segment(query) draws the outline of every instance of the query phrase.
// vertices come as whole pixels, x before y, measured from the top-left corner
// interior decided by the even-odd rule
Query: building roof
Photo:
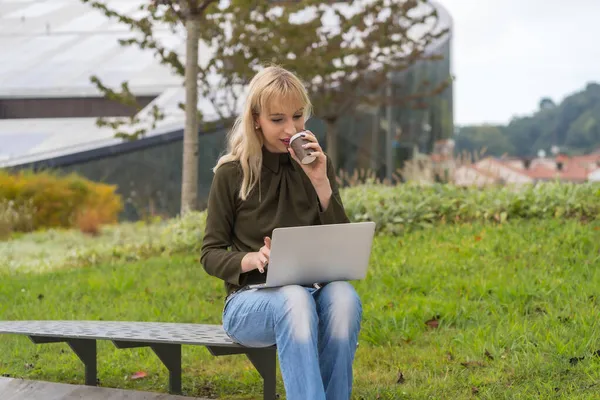
[[[484,164],[487,161],[494,164],[498,167],[503,167],[507,169],[516,174],[523,176],[528,176],[522,168],[518,168],[513,165],[509,161],[497,158],[492,156],[488,156],[479,161],[475,164],[479,170],[489,170],[489,168],[484,167],[480,164]]]
[[[150,136],[182,130],[185,113],[177,105],[184,100],[182,78],[158,62],[151,51],[141,50],[136,46],[122,47],[117,40],[133,37],[127,26],[111,19],[80,0],[0,0],[0,95],[0,99],[23,98],[81,97],[101,95],[89,78],[96,74],[108,87],[117,87],[125,80],[135,95],[154,95],[156,99],[138,114]],[[113,129],[96,127],[96,118],[55,118],[29,119],[0,119],[0,167],[12,166],[118,144],[124,141],[115,138]],[[155,37],[168,49],[184,54],[185,36],[181,31],[172,32],[167,26],[155,28]],[[143,16],[139,8],[146,0],[109,0],[106,5],[133,18]],[[155,129],[150,129],[149,119],[144,117],[154,104],[160,106],[167,117],[158,123]],[[204,99],[199,99],[199,107],[208,121],[217,119],[215,109]],[[203,57],[211,53],[202,47],[200,53]],[[134,131],[140,125],[126,129]]]
[[[32,163],[51,158],[64,156],[70,154],[113,146],[123,143],[123,139],[114,137],[115,131],[107,127],[97,127],[95,118],[43,118],[31,119],[0,119],[0,168]],[[149,104],[137,115],[141,122],[135,125],[121,127],[122,131],[132,133],[141,128],[146,129],[145,137],[149,138],[168,134],[184,130],[185,113],[177,105],[184,100],[185,94],[183,88],[171,88],[166,90]],[[204,112],[204,122],[215,122],[219,120],[211,103],[207,99],[199,98],[198,108]],[[165,118],[156,122],[155,127],[151,126],[152,120],[149,116],[154,105],[160,108],[165,114]],[[223,126],[216,123],[209,131]]]
[[[540,162],[536,163],[530,168],[517,169],[510,163],[513,161],[501,160],[491,157],[483,159],[488,160],[497,165],[501,165],[508,169],[520,174],[531,178],[535,180],[557,180],[573,182],[585,182],[593,171],[600,169],[600,165],[596,164],[600,161],[600,155],[586,155],[584,156],[573,156],[575,157],[558,156],[555,160],[551,159],[542,160],[546,163]],[[563,163],[561,169],[555,168],[549,168],[547,164],[557,162]]]
[[[560,177],[560,173],[558,171],[550,169],[543,165],[537,165],[528,169],[523,169],[523,173],[529,176],[534,179],[539,180],[552,180],[556,179]]]
[[[98,94],[95,85],[88,80],[91,75],[97,75],[107,86],[116,86],[127,80],[134,94],[157,94],[170,87],[181,86],[182,78],[176,75],[166,66],[160,64],[151,51],[144,51],[135,46],[122,47],[117,40],[135,37],[127,25],[106,17],[102,12],[79,0],[0,0],[0,93],[0,98],[21,97],[85,96]],[[182,27],[174,32],[166,25],[153,27],[155,38],[169,50],[184,54],[185,46],[185,33]],[[107,0],[107,7],[133,18],[142,18],[148,12],[139,9],[147,0]],[[442,6],[436,3],[439,15],[438,29],[450,27],[452,22],[449,14]],[[201,41],[200,64],[207,62],[214,52]],[[342,3],[329,5],[343,12],[353,13],[360,6]],[[325,14],[323,23],[328,26],[335,26],[336,16],[332,11]],[[447,40],[438,38],[427,50],[432,52]],[[307,14],[294,17],[301,20],[311,17]],[[418,35],[419,28],[410,34]]]
[[[122,47],[117,40],[133,37],[128,26],[111,19],[80,0],[0,0],[0,95],[0,99],[96,96],[100,94],[89,80],[90,75],[97,75],[106,86],[117,87],[126,80],[133,94],[158,96],[138,116],[148,129],[147,138],[181,131],[186,117],[177,104],[184,101],[183,79],[155,59],[151,51],[139,50],[136,46]],[[66,119],[0,119],[0,167],[19,165],[115,145],[122,143],[110,129],[96,127],[96,118],[70,118]],[[173,32],[169,26],[157,26],[154,35],[166,48],[183,55],[185,51],[185,34],[182,28]],[[140,6],[148,0],[107,0],[107,6],[134,18],[143,16]],[[219,120],[217,111],[209,101],[199,97],[199,107],[206,121]],[[148,114],[155,104],[167,115],[154,129],[149,128]],[[440,13],[440,27],[450,27],[452,22],[446,10],[436,3]],[[200,65],[212,56],[212,50],[200,42]],[[336,4],[331,7],[350,10],[356,5]],[[324,23],[329,26],[336,16],[331,12]],[[435,43],[430,50],[434,50],[443,43]],[[239,111],[240,103],[232,107]],[[138,126],[128,129],[134,132]],[[219,96],[226,95],[217,91]]]
[[[583,182],[587,180],[587,177],[590,171],[586,166],[581,164],[577,162],[570,162],[565,164],[560,172],[560,179],[566,181],[579,182]]]
[[[182,80],[155,59],[152,52],[139,50],[136,46],[122,47],[117,40],[134,37],[127,26],[114,20],[109,19],[99,11],[78,0],[0,0],[0,90],[0,98],[45,97],[67,97],[97,95],[97,89],[89,80],[90,75],[97,75],[106,85],[116,86],[125,81],[129,81],[131,90],[137,95],[158,94],[167,88],[180,85]],[[183,42],[183,32],[172,33],[167,27],[158,27],[156,31],[157,40],[169,49],[180,50]],[[133,17],[139,17],[142,0],[110,0],[108,6]]]

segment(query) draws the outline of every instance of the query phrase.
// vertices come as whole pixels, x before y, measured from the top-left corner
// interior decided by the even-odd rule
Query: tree
[[[593,150],[600,142],[600,103],[595,108],[587,110],[578,117],[570,126],[565,143],[567,147],[572,148],[586,149]]]
[[[600,146],[600,84],[589,82],[583,90],[568,96],[559,104],[554,104],[550,98],[541,98],[540,103],[540,109],[532,115],[515,118],[506,126],[499,126],[500,133],[506,137],[512,148],[511,155],[524,156],[535,156],[539,150],[551,151],[552,148],[559,148],[561,152],[573,154],[589,153]],[[465,149],[482,144],[478,134],[479,126],[467,126],[461,128],[457,140],[457,147]],[[504,141],[500,141],[499,136],[495,132],[495,145],[504,151],[508,148]]]
[[[555,108],[556,106],[554,102],[551,98],[545,97],[541,99],[539,105],[540,110],[547,110]]]
[[[273,1],[230,0],[228,4],[209,6],[215,1],[172,0],[141,6],[149,12],[145,18],[135,20],[111,10],[99,0],[83,0],[104,11],[106,15],[129,25],[134,32],[142,33],[140,37],[121,40],[122,45],[136,45],[154,52],[161,62],[169,66],[178,74],[186,76],[186,130],[184,142],[184,152],[182,196],[182,213],[194,207],[197,189],[197,125],[194,121],[197,99],[194,95],[193,76],[197,76],[198,91],[202,97],[210,101],[219,118],[229,124],[235,116],[244,87],[252,76],[267,63],[280,64],[295,71],[305,82],[315,106],[315,114],[328,124],[326,148],[336,164],[337,142],[335,125],[340,116],[353,112],[359,104],[399,104],[422,101],[426,97],[444,89],[427,82],[422,83],[420,92],[414,92],[400,99],[379,91],[388,80],[391,72],[403,71],[421,60],[436,59],[436,55],[427,54],[425,50],[431,43],[445,35],[447,30],[437,28],[437,10],[427,7],[427,0],[372,0],[351,13],[348,6],[323,4],[317,0],[289,3],[282,7]],[[185,68],[175,53],[166,51],[153,36],[153,25],[158,22],[165,22],[175,27],[185,21],[189,49]],[[207,65],[201,67],[193,55],[197,49],[196,34],[215,51]],[[93,77],[99,88],[109,96],[129,101],[136,100],[124,82],[121,92],[116,92],[101,85],[100,81]],[[145,133],[143,128],[130,133],[118,132],[124,138],[136,139]],[[337,19],[336,29],[323,24],[324,17]],[[115,127],[137,121],[117,121],[109,122]],[[161,110],[155,110],[152,114],[154,120],[162,117]]]
[[[215,0],[155,0],[156,3],[168,6],[173,13],[178,16],[178,21],[185,21],[186,37],[186,59],[184,79],[185,85],[185,121],[183,150],[181,205],[181,213],[184,214],[197,208],[198,182],[198,155],[199,151],[198,126],[198,104],[199,46],[201,22],[205,11]]]
[[[480,126],[469,126],[460,128],[456,137],[456,146],[459,153],[466,151],[472,154],[477,153],[484,148],[486,154],[497,156],[514,153],[515,149],[499,127],[491,125],[482,125]]]
[[[101,2],[93,0],[81,0],[101,10],[109,17],[117,18],[122,22],[130,25],[133,31],[141,33],[143,37],[121,41],[125,45],[137,44],[142,48],[153,48],[160,57],[162,62],[170,64],[179,74],[183,71],[186,95],[185,110],[185,122],[183,146],[181,205],[181,213],[184,214],[197,207],[198,180],[198,77],[200,73],[198,63],[198,48],[202,19],[209,6],[218,0],[155,0],[141,7],[149,12],[148,16],[139,20],[133,19],[115,12]],[[186,32],[186,58],[184,69],[176,54],[166,52],[152,36],[152,21],[159,20],[173,24],[184,23]],[[92,77],[92,81],[108,96],[135,105],[135,97],[130,91],[126,83],[122,83],[122,90],[119,94],[104,86],[97,77]],[[117,136],[130,139],[135,139],[145,134],[145,129],[141,128],[132,133],[118,132]],[[108,122],[100,120],[100,124],[108,124],[116,128],[125,123],[121,120]],[[152,112],[155,120],[153,124],[163,116],[156,107]],[[130,122],[140,122],[133,117]]]
[[[229,37],[212,38],[219,43],[216,57],[235,67],[235,71],[224,71],[229,75],[234,74],[240,82],[252,74],[265,62],[275,62],[296,72],[305,82],[314,105],[314,113],[327,124],[326,149],[334,165],[337,166],[337,133],[335,127],[340,117],[354,112],[358,105],[382,106],[386,104],[413,105],[441,92],[448,85],[448,79],[438,86],[426,81],[420,82],[418,89],[400,97],[382,90],[389,82],[391,73],[398,74],[423,60],[439,59],[438,55],[425,53],[428,47],[448,33],[447,29],[439,28],[437,10],[425,0],[375,0],[350,6],[341,4],[325,4],[319,0],[307,0],[300,2],[287,2],[281,7],[273,7],[273,2],[233,1],[231,6],[218,15],[221,24],[236,20]],[[322,24],[325,18],[337,21],[334,28]]]

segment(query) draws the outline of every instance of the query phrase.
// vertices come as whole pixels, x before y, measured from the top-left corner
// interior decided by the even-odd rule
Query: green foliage
[[[589,83],[584,90],[567,97],[558,106],[549,98],[540,99],[540,108],[537,112],[530,116],[515,118],[506,126],[498,126],[494,132],[490,132],[490,127],[484,126],[465,126],[460,128],[456,137],[458,151],[467,151],[478,150],[485,145],[493,155],[499,155],[506,151],[511,155],[524,156],[535,156],[539,150],[545,150],[548,155],[553,146],[558,146],[561,151],[568,154],[575,154],[588,153],[600,147],[600,83]]]
[[[375,239],[367,279],[354,283],[363,303],[362,328],[354,368],[353,400],[396,399],[597,399],[600,379],[600,298],[597,291],[600,278],[600,222],[583,223],[573,220],[542,220],[538,221],[512,221],[498,226],[484,223],[449,225],[409,233],[401,237],[381,236]],[[103,264],[42,274],[5,274],[0,277],[0,320],[52,319],[146,321],[220,324],[224,297],[223,282],[204,273],[195,250],[185,254]],[[183,391],[186,396],[239,400],[261,399],[263,381],[245,356],[214,357],[200,346],[183,346]],[[34,345],[27,337],[5,335],[0,342],[0,376],[83,384],[85,368],[65,343]],[[117,349],[111,342],[98,341],[98,375],[102,386],[148,391],[168,392],[168,372],[150,349]],[[145,371],[149,377],[137,380],[129,379],[136,371]],[[279,373],[277,390],[283,397],[284,389]]]
[[[300,2],[287,2],[280,12],[274,12],[272,2],[258,2],[246,0],[232,1],[230,7],[210,17],[220,24],[236,19],[231,35],[222,39],[215,56],[226,65],[236,67],[218,71],[235,77],[241,82],[249,78],[266,62],[274,62],[294,71],[303,79],[315,107],[315,115],[327,121],[334,121],[341,116],[355,109],[358,104],[380,105],[393,101],[379,91],[389,80],[389,72],[399,73],[424,60],[439,59],[439,54],[427,55],[425,51],[433,43],[447,36],[449,29],[437,27],[438,18],[437,9],[424,1],[389,1],[379,0],[362,3],[352,12],[334,7],[319,0],[307,0]],[[399,101],[414,103],[425,98],[436,94],[447,86],[449,77],[443,77],[441,85],[435,85],[431,82],[416,82],[421,86]],[[326,13],[335,13],[338,29],[330,29],[322,25]],[[299,19],[297,15],[309,15],[312,17]]]
[[[349,217],[355,221],[376,221],[378,231],[388,234],[397,234],[416,228],[430,227],[434,224],[445,223],[482,221],[503,222],[511,218],[536,219],[557,218],[598,219],[600,215],[600,185],[591,183],[587,184],[562,184],[557,182],[519,188],[507,186],[494,187],[483,189],[465,188],[444,184],[425,186],[409,183],[395,186],[375,185],[366,185],[346,188],[342,189],[342,197]]]
[[[485,148],[485,154],[495,156],[501,156],[505,154],[514,154],[515,149],[503,132],[501,127],[490,125],[483,125],[479,126],[470,126],[462,128],[456,136],[456,147],[461,152],[467,151],[471,154]]]
[[[166,50],[155,37],[155,27],[160,24],[168,26],[174,31],[181,30],[189,16],[202,15],[199,34],[202,40],[214,50],[210,60],[199,66],[198,83],[198,94],[210,103],[221,121],[230,121],[238,115],[234,106],[244,94],[241,89],[261,67],[271,63],[279,64],[294,71],[304,80],[319,117],[334,120],[350,112],[360,103],[380,104],[392,101],[381,93],[373,94],[387,81],[390,70],[398,73],[424,60],[439,60],[440,54],[426,54],[425,49],[448,35],[448,28],[439,28],[437,10],[425,1],[375,0],[358,7],[361,11],[350,14],[318,0],[307,0],[300,2],[280,2],[245,0],[233,0],[219,5],[213,0],[198,2],[192,0],[147,2],[140,6],[141,18],[133,19],[116,11],[105,0],[82,0],[111,18],[129,26],[136,36],[120,41],[122,46],[136,46],[144,50],[153,52],[158,60],[183,78],[185,74],[185,67],[178,54]],[[440,82],[419,81],[419,87],[395,101],[412,104],[438,94],[449,85],[449,76],[441,78]],[[135,99],[124,82],[120,91],[109,89],[95,75],[91,80],[105,96],[137,108]],[[99,124],[116,128],[141,122],[133,117],[129,119],[99,120]],[[333,12],[339,21],[339,30],[328,29],[323,24],[325,12]],[[139,128],[134,132],[119,131],[119,137],[135,139],[145,134],[147,128]],[[160,110],[154,110],[153,125],[162,114]],[[305,14],[313,18],[296,18]]]
[[[598,220],[600,213],[600,185],[594,184],[577,185],[553,183],[545,183],[516,190],[506,187],[487,188],[483,190],[461,188],[450,185],[421,186],[414,184],[405,184],[394,186],[371,184],[343,188],[340,192],[349,217],[352,221],[376,221],[378,234],[401,236],[411,231],[447,224],[480,222],[496,224],[515,219],[555,219]],[[46,232],[37,232],[0,243],[0,270],[42,272],[66,266],[91,265],[145,259],[152,256],[182,253],[199,253],[205,224],[206,212],[193,212],[188,215],[164,221],[129,223],[104,227],[98,236],[90,237],[73,230],[50,230]]]
[[[569,127],[565,144],[567,148],[578,149],[585,149],[592,148],[596,145],[600,144],[600,101],[592,109],[588,109],[581,114]]]

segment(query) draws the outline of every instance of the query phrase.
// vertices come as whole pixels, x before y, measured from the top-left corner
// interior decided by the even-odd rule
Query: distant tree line
[[[465,151],[476,152],[485,147],[488,155],[500,156],[504,154],[523,157],[536,156],[541,149],[547,154],[552,154],[554,149],[566,154],[586,154],[600,148],[600,83],[589,83],[584,90],[573,94],[565,98],[560,104],[555,104],[550,98],[541,98],[539,105],[539,109],[531,116],[513,118],[508,125],[478,125],[458,127],[455,134],[456,146],[457,151],[461,152]]]

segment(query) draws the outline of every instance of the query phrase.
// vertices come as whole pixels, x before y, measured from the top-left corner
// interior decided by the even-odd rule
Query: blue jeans
[[[226,301],[223,318],[223,326],[228,335],[236,342],[249,347],[267,347],[276,344],[279,358],[281,372],[288,400],[350,400],[353,379],[352,366],[356,350],[362,315],[362,306],[359,297],[351,284],[347,282],[332,282],[319,289],[309,288],[294,285],[277,288],[243,290],[235,294]]]

